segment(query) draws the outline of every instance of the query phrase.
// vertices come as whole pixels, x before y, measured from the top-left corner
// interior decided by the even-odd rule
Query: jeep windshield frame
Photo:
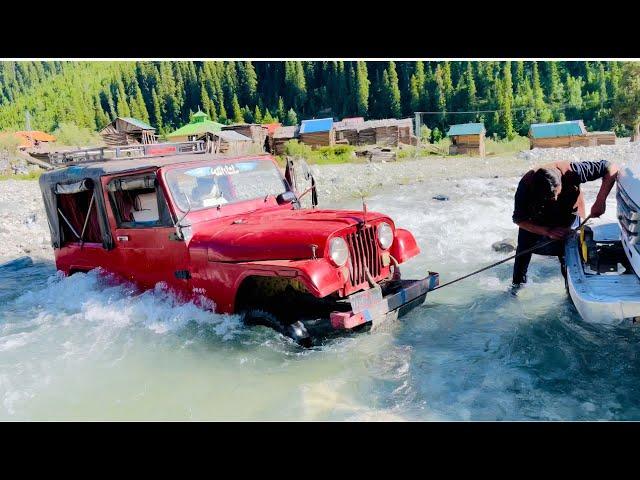
[[[271,196],[275,198],[286,191],[292,191],[275,163],[270,158],[261,158],[245,157],[226,160],[217,159],[185,165],[175,166],[164,168],[163,177],[168,192],[176,208],[183,212],[189,211],[194,212],[215,209],[222,210],[227,205],[238,204],[254,200],[267,198]]]

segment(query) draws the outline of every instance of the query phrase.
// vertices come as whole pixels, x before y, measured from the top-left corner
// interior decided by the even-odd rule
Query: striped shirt
[[[604,177],[607,172],[610,165],[610,162],[606,160],[602,160],[598,161],[593,161],[571,162],[570,165],[571,169],[577,174],[580,180],[580,183],[584,183]]]

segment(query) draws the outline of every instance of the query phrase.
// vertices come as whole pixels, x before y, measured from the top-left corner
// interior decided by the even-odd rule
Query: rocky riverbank
[[[554,149],[537,149],[523,152],[513,156],[479,158],[457,157],[431,157],[387,163],[362,163],[327,165],[312,165],[311,169],[317,182],[320,206],[327,206],[348,198],[368,197],[382,189],[392,188],[398,185],[425,183],[425,195],[441,194],[445,196],[458,185],[456,180],[467,179],[512,179],[514,192],[519,177],[534,165],[557,160],[579,161],[605,158],[621,163],[640,158],[640,143],[623,143],[618,145],[586,148]],[[0,184],[0,262],[26,255],[36,258],[52,258],[48,226],[37,181],[3,180]]]

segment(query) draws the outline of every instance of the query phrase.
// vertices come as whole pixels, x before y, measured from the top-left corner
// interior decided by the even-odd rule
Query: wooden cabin
[[[245,155],[257,152],[257,147],[255,143],[252,139],[233,130],[223,130],[211,134],[207,134],[202,140],[207,140],[208,137],[212,145],[211,152],[224,155]]]
[[[251,139],[256,147],[259,147],[260,151],[265,151],[267,135],[267,128],[260,124],[252,124],[242,123],[240,124],[226,125],[222,127],[222,131],[234,131],[242,135]]]
[[[593,145],[592,139],[588,138],[586,129],[582,120],[532,124],[529,130],[530,148],[562,148],[580,146],[589,146]]]
[[[595,146],[602,145],[612,145],[616,144],[616,136],[615,132],[611,131],[597,131],[595,132],[588,132],[587,137],[594,139]]]
[[[189,123],[183,126],[166,136],[172,142],[194,141],[201,138],[207,134],[212,134],[222,130],[223,125],[219,123],[210,120],[209,116],[200,110],[193,114]]]
[[[313,148],[317,148],[323,146],[330,146],[335,144],[335,131],[333,127],[333,118],[322,118],[302,121],[299,132],[300,139],[301,143],[309,145]]]
[[[291,140],[299,137],[299,126],[284,126],[277,128],[273,135],[273,149],[272,153],[279,155],[283,155],[286,143]]]
[[[111,146],[131,145],[142,144],[151,144],[156,142],[155,128],[140,120],[130,117],[118,117],[113,121],[102,129],[99,133],[102,137],[106,145]]]
[[[485,128],[483,123],[467,123],[463,124],[452,125],[446,135],[451,138],[451,144],[449,150],[449,154],[453,155],[457,154],[485,157]]]

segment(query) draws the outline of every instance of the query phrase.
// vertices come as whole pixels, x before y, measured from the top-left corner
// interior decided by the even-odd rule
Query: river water
[[[0,273],[0,419],[69,419],[358,420],[517,420],[640,419],[640,330],[630,326],[605,326],[583,323],[566,295],[556,259],[534,257],[530,270],[530,284],[516,297],[509,296],[511,262],[428,295],[426,303],[400,320],[375,331],[339,337],[314,350],[302,350],[268,328],[244,328],[234,316],[215,315],[188,304],[179,304],[161,288],[143,293],[96,271],[63,279],[49,260],[35,260],[31,266],[4,268]],[[423,276],[430,270],[440,272],[442,283],[506,256],[491,250],[491,243],[517,234],[510,217],[517,178],[428,181],[376,192],[368,200],[368,209],[389,213],[397,224],[414,232],[423,253],[403,266],[404,278]],[[361,200],[352,199],[327,205],[360,209]],[[448,194],[448,202],[431,199],[434,194]],[[614,201],[610,201],[606,218],[614,218]],[[593,199],[596,186],[587,188],[587,199]]]

